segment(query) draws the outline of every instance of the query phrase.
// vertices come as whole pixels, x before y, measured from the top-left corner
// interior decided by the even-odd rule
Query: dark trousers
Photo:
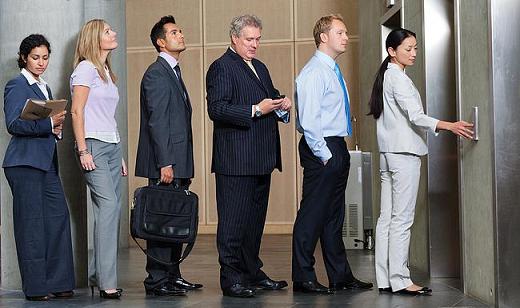
[[[293,235],[292,280],[300,282],[317,280],[314,268],[315,261],[314,252],[319,239],[329,283],[347,282],[353,279],[342,238],[342,229],[345,213],[345,194],[350,164],[350,156],[343,137],[326,137],[327,146],[332,153],[332,157],[325,166],[312,152],[302,136],[299,145],[300,162],[304,170],[302,201],[295,221]]]
[[[225,289],[237,283],[247,285],[267,278],[266,274],[261,270],[263,264],[259,257],[262,236],[267,212],[271,175],[249,176],[233,176],[216,174],[216,194],[218,218],[217,239],[217,247],[219,254],[221,288]]]
[[[171,280],[181,277],[179,265],[171,265],[171,266],[159,263],[151,258],[147,257],[146,270],[148,274],[147,278],[144,281],[145,290],[151,290]],[[160,260],[170,263],[176,262],[180,259],[182,251],[182,244],[176,244],[153,241],[146,241],[147,248],[147,252],[154,257]],[[185,189],[189,189],[190,179],[174,179],[171,185],[177,185]],[[149,184],[153,185],[157,183],[157,179],[149,179]]]
[[[45,171],[27,166],[7,167],[4,171],[13,195],[13,212],[14,234],[23,291],[26,296],[42,296],[54,292],[68,291],[75,289],[75,284],[71,237],[69,212],[57,170],[57,161],[55,157],[54,163],[49,171]]]

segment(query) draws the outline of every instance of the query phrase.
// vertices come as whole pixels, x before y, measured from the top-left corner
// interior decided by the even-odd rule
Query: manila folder
[[[52,116],[65,110],[67,104],[67,100],[62,99],[58,100],[42,100],[28,99],[26,102],[21,114],[20,118],[24,120],[34,120],[46,118]]]

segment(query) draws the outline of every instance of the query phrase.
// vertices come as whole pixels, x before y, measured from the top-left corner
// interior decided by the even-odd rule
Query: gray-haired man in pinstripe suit
[[[210,66],[206,77],[208,114],[214,124],[212,170],[216,177],[216,192],[218,216],[217,245],[219,255],[221,286],[224,296],[249,297],[254,296],[256,288],[271,290],[281,289],[287,286],[286,281],[273,281],[260,269],[263,265],[259,257],[260,244],[266,216],[271,176],[272,171],[276,168],[281,170],[281,157],[278,121],[282,120],[274,110],[289,111],[291,107],[291,101],[286,98],[280,98],[280,93],[274,87],[266,66],[255,58],[261,34],[261,22],[256,16],[244,15],[233,18],[230,31],[231,47]]]

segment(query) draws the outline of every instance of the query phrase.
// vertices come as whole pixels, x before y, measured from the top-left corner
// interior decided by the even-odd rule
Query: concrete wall
[[[104,18],[119,32],[120,48],[113,53],[114,70],[119,77],[118,85],[121,99],[118,111],[118,123],[122,139],[124,156],[127,157],[126,83],[125,16],[124,0],[111,1],[103,0],[70,0],[26,1],[4,0],[0,3],[0,40],[2,44],[0,51],[0,84],[2,95],[5,83],[19,73],[16,62],[18,48],[22,39],[32,33],[43,33],[50,41],[52,50],[49,67],[43,77],[49,83],[55,97],[70,99],[69,78],[73,69],[72,61],[77,35],[84,22],[93,18]],[[88,247],[87,240],[87,197],[86,188],[76,163],[73,151],[73,136],[69,117],[66,122],[64,132],[64,140],[59,142],[60,173],[71,214],[72,233],[77,285],[82,286],[86,285]],[[12,228],[12,199],[10,190],[2,170],[0,175],[1,241],[1,279],[2,287],[12,289],[21,287]],[[127,246],[128,214],[128,206],[123,206],[124,210],[121,229],[124,235],[120,241],[123,246]],[[10,138],[5,129],[0,129],[0,159],[2,159]],[[127,183],[125,179],[123,187],[123,204],[128,204]],[[3,110],[0,114],[0,127],[5,128]]]

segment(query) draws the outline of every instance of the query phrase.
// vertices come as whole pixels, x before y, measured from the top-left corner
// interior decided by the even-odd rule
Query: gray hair
[[[230,37],[232,36],[239,37],[242,30],[247,26],[251,26],[257,28],[262,29],[262,23],[260,19],[256,16],[255,15],[245,14],[246,15],[237,16],[233,18],[230,24]]]

